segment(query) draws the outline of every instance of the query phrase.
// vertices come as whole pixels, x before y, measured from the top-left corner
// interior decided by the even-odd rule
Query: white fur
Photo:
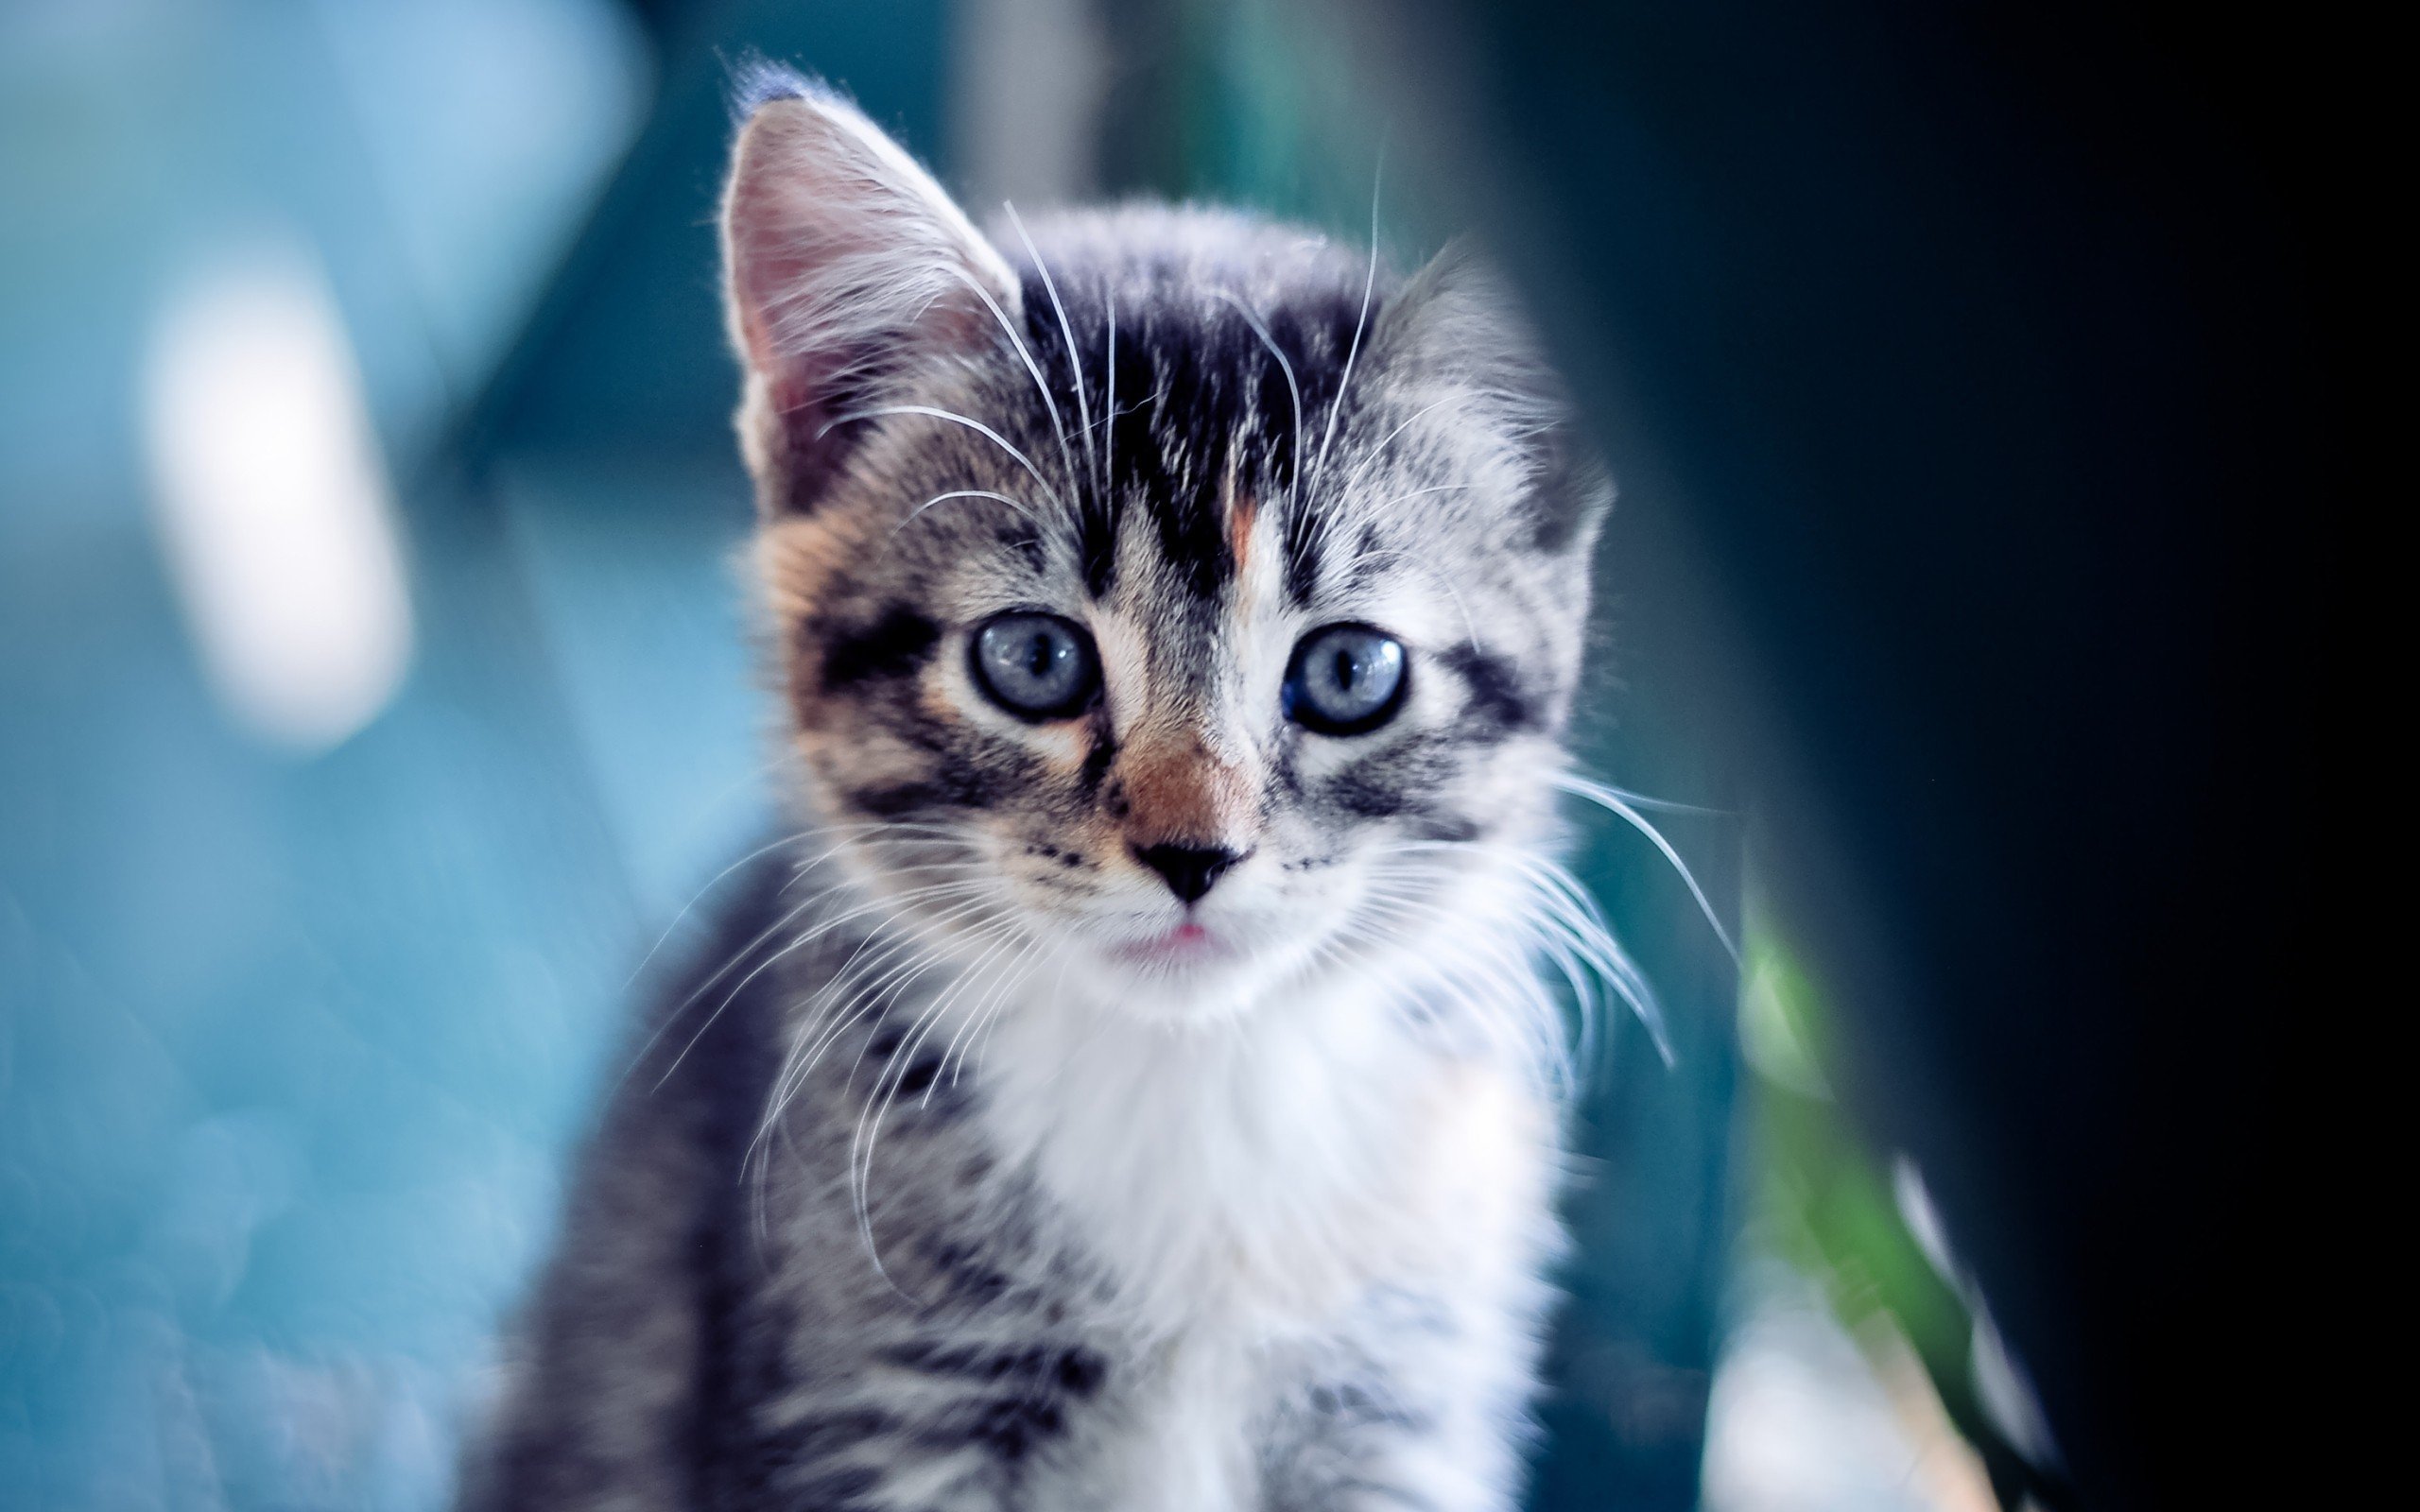
[[[1406,1006],[1419,992],[1484,992],[1504,982],[1503,960],[1527,957],[1524,890],[1507,877],[1470,878],[1459,902],[1467,931],[1396,968],[1310,971],[1219,1013],[1139,1011],[1128,992],[1040,973],[983,1052],[983,1117],[997,1151],[1031,1172],[1114,1276],[1124,1325],[1163,1364],[1135,1404],[1140,1420],[1087,1479],[1124,1489],[1107,1504],[1147,1512],[1226,1512],[1253,1505],[1247,1429],[1299,1361],[1371,1327],[1370,1298],[1404,1291],[1452,1299],[1457,1332],[1438,1342],[1430,1380],[1450,1382],[1460,1402],[1515,1406],[1525,1394],[1545,1291],[1539,1269],[1552,1249],[1558,1112],[1543,1080],[1510,1043],[1440,1041],[1413,1025]],[[1400,1472],[1441,1508],[1495,1508],[1512,1473],[1503,1422],[1476,1410],[1403,1450],[1423,1462]],[[1527,1002],[1495,1005],[1507,1013],[1535,1013]]]

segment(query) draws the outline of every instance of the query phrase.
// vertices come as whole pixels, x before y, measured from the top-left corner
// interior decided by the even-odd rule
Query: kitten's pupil
[[[1318,732],[1334,735],[1362,734],[1387,722],[1400,705],[1405,685],[1405,651],[1400,642],[1368,626],[1346,624],[1327,627],[1309,635],[1299,644],[1282,698],[1286,716]]]
[[[1098,670],[1089,638],[1080,627],[1056,616],[1019,611],[995,616],[979,627],[972,642],[971,670],[980,690],[995,703],[1025,719],[1061,718],[1075,714],[1098,688]]]

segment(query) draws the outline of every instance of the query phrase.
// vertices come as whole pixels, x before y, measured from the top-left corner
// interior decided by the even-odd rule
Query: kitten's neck
[[[1001,1017],[978,1069],[982,1115],[1003,1155],[1066,1210],[1148,1328],[1214,1320],[1259,1335],[1304,1326],[1386,1280],[1372,1265],[1415,1263],[1455,1222],[1440,1211],[1436,1177],[1517,1124],[1542,1150],[1552,1141],[1553,1111],[1511,1057],[1467,1053],[1424,1029],[1399,984],[1333,972],[1216,1022],[1169,1022],[1050,989],[1031,992]]]

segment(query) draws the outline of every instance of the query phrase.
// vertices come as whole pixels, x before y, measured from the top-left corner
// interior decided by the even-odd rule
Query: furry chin
[[[1148,936],[1068,938],[1060,951],[1068,967],[1053,980],[1063,982],[1066,991],[1107,1012],[1179,1026],[1239,1020],[1297,989],[1312,971],[1320,937],[1248,940],[1233,929],[1187,920]]]

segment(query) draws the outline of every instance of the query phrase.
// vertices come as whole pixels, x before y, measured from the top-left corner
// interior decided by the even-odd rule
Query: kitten
[[[1483,270],[1451,251],[1407,281],[1308,232],[1204,209],[1123,208],[981,235],[928,176],[846,102],[788,75],[767,75],[748,103],[723,210],[731,325],[747,373],[738,430],[762,504],[760,556],[810,828],[758,865],[702,968],[669,997],[587,1158],[501,1417],[465,1492],[476,1508],[762,1507],[1141,1512],[1512,1506],[1553,1252],[1563,1010],[1538,968],[1590,957],[1601,936],[1549,854],[1563,727],[1579,670],[1590,547],[1611,490],[1570,439],[1555,386]]]

